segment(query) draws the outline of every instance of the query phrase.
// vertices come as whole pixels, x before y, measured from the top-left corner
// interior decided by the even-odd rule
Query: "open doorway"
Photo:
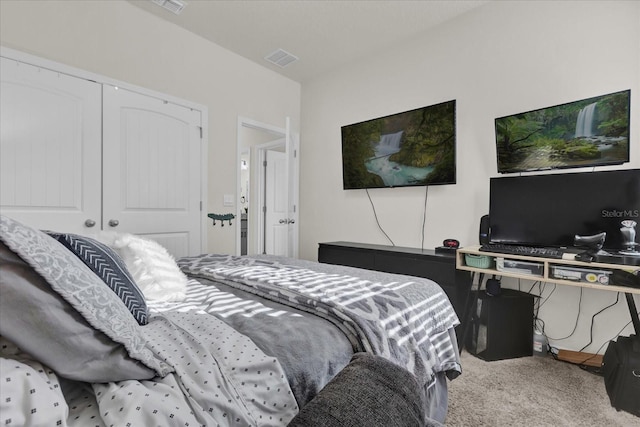
[[[297,208],[298,194],[297,135],[291,136],[288,130],[288,125],[283,129],[239,116],[237,142],[238,186],[237,191],[239,227],[237,229],[236,254],[243,255],[270,254],[297,258],[298,250],[298,217]]]

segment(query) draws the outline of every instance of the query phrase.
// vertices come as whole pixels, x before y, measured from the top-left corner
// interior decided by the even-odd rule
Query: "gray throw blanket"
[[[459,370],[456,348],[450,341],[449,329],[458,324],[458,319],[448,299],[439,286],[430,280],[411,277],[377,273],[375,281],[366,278],[366,270],[352,269],[274,257],[241,257],[225,255],[207,254],[180,259],[179,264],[185,273],[193,276],[222,281],[227,284],[326,318],[342,328],[350,337],[359,337],[354,343],[355,351],[364,351],[382,356],[415,374],[422,387],[433,380],[435,372]]]
[[[411,373],[381,357],[365,353],[356,353],[350,363],[308,404],[294,418],[287,427],[410,427],[441,426],[441,424],[425,417],[423,412],[424,402],[424,391]]]

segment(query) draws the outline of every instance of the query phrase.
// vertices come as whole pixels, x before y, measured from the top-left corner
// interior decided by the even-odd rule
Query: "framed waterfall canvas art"
[[[630,133],[630,90],[627,90],[555,106],[512,115],[495,119],[496,148],[498,172],[503,173],[622,164],[629,161]]]
[[[437,104],[341,127],[343,185],[344,189],[356,189],[456,184],[456,100]]]

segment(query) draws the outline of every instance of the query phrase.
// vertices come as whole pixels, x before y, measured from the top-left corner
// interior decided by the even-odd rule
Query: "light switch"
[[[234,195],[232,194],[225,194],[223,198],[223,205],[226,206],[233,206],[234,204]]]

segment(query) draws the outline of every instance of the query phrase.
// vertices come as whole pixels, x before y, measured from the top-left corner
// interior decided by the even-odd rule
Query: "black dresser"
[[[408,275],[431,279],[441,286],[449,298],[460,320],[463,321],[463,313],[467,298],[470,294],[471,282],[471,274],[465,271],[457,270],[455,252],[442,254],[429,249],[422,250],[414,248],[346,242],[319,243],[318,262],[362,268],[377,271]],[[457,329],[458,336],[462,336],[462,330],[459,325]]]

